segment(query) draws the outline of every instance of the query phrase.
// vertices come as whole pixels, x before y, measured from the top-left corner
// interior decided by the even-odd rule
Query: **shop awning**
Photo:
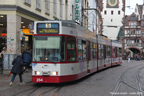
[[[30,32],[30,29],[22,29],[22,32],[26,35],[33,35],[32,29]]]

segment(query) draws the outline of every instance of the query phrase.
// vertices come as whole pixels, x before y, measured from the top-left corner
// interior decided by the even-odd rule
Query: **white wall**
[[[104,6],[103,10],[101,14],[102,14],[103,22],[103,34],[107,36],[108,36],[108,38],[115,40],[117,39],[117,37],[119,30],[122,25],[122,19],[124,15],[124,12],[122,10],[123,5],[122,0],[119,0],[119,8],[106,8],[107,2],[106,4],[107,0],[103,0],[103,8]],[[110,26],[117,26],[117,28],[113,27],[107,27]],[[113,10],[113,15],[111,15],[111,11]],[[107,13],[105,16],[104,11],[108,12]],[[118,11],[120,11],[120,15],[118,15]],[[112,19],[112,23],[111,21]]]

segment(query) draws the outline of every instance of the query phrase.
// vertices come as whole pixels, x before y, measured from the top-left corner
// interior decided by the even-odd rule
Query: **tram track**
[[[119,79],[118,83],[117,83],[115,88],[113,92],[111,92],[112,95],[110,96],[116,96],[120,88],[121,84],[124,84],[134,90],[138,92],[136,93],[140,96],[143,96],[144,92],[142,89],[141,84],[144,85],[143,81],[142,83],[139,77],[140,72],[143,68],[144,70],[144,66],[141,68],[139,68],[136,74],[135,80],[136,79],[137,88],[134,87],[127,83],[123,80],[126,73],[130,70],[138,66],[142,65],[144,64],[139,64],[141,65],[137,65],[129,68],[124,72],[122,74]]]

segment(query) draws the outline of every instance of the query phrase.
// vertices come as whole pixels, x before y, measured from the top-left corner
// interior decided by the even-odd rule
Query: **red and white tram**
[[[121,64],[122,62],[121,48],[122,44],[118,42],[119,43],[112,43],[115,42],[107,38],[102,36],[97,36],[97,39],[95,34],[78,25],[73,22],[67,21],[35,21],[34,26],[34,37],[33,54],[32,75],[32,82],[37,83],[59,83],[77,80],[88,75],[89,74],[97,71],[110,66],[117,64]],[[57,55],[52,55],[52,54],[56,54]]]

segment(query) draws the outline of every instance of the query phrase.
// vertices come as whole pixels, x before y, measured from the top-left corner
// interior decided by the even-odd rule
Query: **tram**
[[[33,54],[32,71],[32,82],[35,83],[59,83],[72,81],[77,80],[88,75],[92,73],[114,65],[122,64],[122,45],[121,43],[117,41],[113,41],[107,38],[102,36],[98,36],[94,33],[93,33],[77,24],[75,22],[69,21],[35,21],[34,24]],[[54,54],[56,55],[51,55]]]

